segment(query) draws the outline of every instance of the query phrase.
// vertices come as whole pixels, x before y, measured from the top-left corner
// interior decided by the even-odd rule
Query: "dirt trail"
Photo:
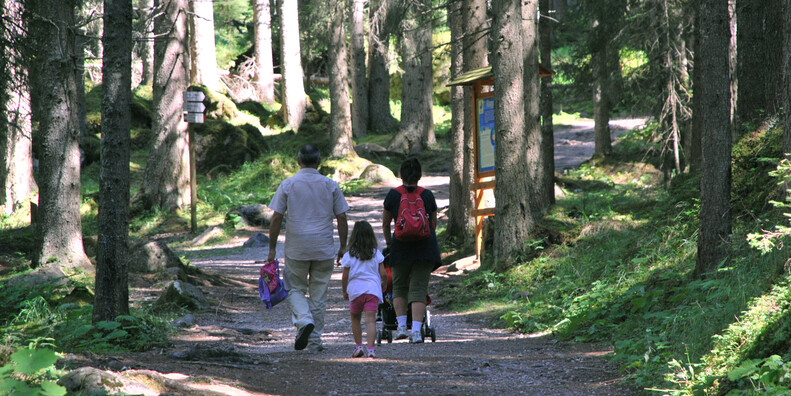
[[[341,268],[336,267],[330,286],[324,340],[326,350],[316,353],[293,350],[295,332],[286,302],[267,312],[257,296],[258,260],[266,258],[267,248],[223,250],[240,246],[245,239],[240,237],[226,246],[216,247],[214,253],[186,252],[192,264],[232,282],[231,286],[201,285],[202,291],[217,304],[211,311],[195,315],[197,324],[179,333],[171,348],[114,358],[117,365],[166,373],[181,373],[208,383],[230,385],[221,394],[343,395],[404,394],[413,395],[506,394],[545,395],[630,395],[640,393],[620,384],[622,375],[602,357],[611,350],[602,345],[557,343],[550,335],[522,335],[488,327],[482,318],[474,314],[457,314],[440,310],[444,302],[437,299],[436,288],[461,281],[461,272],[449,273],[444,266],[433,274],[431,295],[435,297],[431,314],[438,341],[412,345],[404,340],[378,346],[376,359],[350,359],[353,347],[347,301],[343,301],[340,286]],[[556,128],[556,161],[559,172],[589,158],[591,154],[592,131],[585,126],[580,129]],[[347,198],[352,209],[349,214],[350,223],[364,219],[372,223],[378,233],[381,229],[381,205],[389,186],[380,186]],[[448,178],[444,176],[425,176],[420,183],[435,192],[440,208],[448,203]],[[282,234],[276,257],[282,257]],[[138,289],[138,297],[147,293]]]

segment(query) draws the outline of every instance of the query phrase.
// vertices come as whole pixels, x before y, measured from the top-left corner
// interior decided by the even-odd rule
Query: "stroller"
[[[378,329],[376,339],[377,346],[381,344],[384,339],[391,344],[393,340],[393,334],[397,327],[396,313],[393,305],[392,290],[392,282],[393,278],[391,268],[389,264],[389,254],[385,254],[385,259],[384,263],[387,276],[387,288],[383,294],[384,302],[378,305],[377,320],[377,325]],[[431,302],[430,296],[426,295],[426,309],[422,326],[420,330],[424,340],[431,339],[432,342],[436,342],[436,333],[431,324],[431,316],[429,306]],[[411,331],[412,316],[411,313],[411,304],[408,304],[407,313],[407,328]]]

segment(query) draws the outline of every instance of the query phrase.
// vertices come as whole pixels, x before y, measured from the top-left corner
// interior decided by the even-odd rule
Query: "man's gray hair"
[[[312,167],[318,166],[321,160],[321,156],[319,150],[312,145],[308,144],[301,147],[298,154],[298,158],[301,163],[305,166]]]

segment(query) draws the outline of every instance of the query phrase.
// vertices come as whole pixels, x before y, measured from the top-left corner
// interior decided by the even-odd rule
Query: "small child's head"
[[[376,236],[370,223],[366,221],[358,221],[355,224],[351,233],[349,245],[349,252],[350,256],[355,257],[361,260],[368,260],[372,258],[377,247],[378,243]]]

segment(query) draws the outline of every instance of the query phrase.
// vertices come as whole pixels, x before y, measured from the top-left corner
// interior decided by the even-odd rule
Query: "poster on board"
[[[494,116],[494,97],[479,99],[477,102],[478,135],[477,149],[478,147],[478,173],[487,172],[493,172],[495,169],[495,139]]]

